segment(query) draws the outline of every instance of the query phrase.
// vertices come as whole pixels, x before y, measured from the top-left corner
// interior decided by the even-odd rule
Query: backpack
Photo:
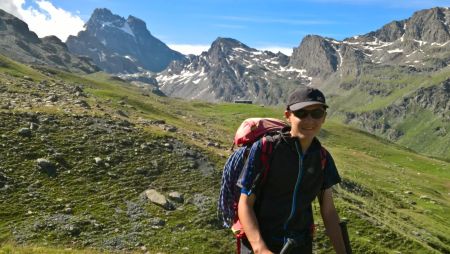
[[[280,120],[272,118],[250,118],[243,121],[239,128],[237,129],[233,144],[233,147],[238,146],[239,148],[230,155],[225,164],[222,176],[221,186],[218,204],[218,214],[225,227],[232,228],[233,224],[238,221],[237,214],[237,210],[240,194],[240,189],[236,184],[247,159],[249,151],[254,142],[255,142],[262,138],[262,147],[261,160],[264,167],[263,180],[269,169],[269,156],[272,150],[272,142],[267,142],[267,135],[275,133],[288,125]]]

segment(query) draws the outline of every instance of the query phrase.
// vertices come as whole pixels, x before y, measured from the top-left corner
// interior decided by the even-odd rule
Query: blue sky
[[[145,21],[150,32],[156,37],[171,47],[184,53],[192,53],[199,54],[201,50],[206,50],[217,37],[230,37],[238,40],[253,48],[262,49],[280,50],[285,53],[289,54],[293,47],[297,47],[306,34],[316,34],[340,40],[356,35],[364,34],[377,29],[393,20],[401,20],[409,17],[416,11],[437,6],[445,7],[450,6],[450,0],[276,0],[271,1],[255,0],[128,0],[1,0],[0,7],[26,21],[29,25],[31,30],[35,31],[40,37],[51,34],[56,35],[64,41],[69,34],[75,34],[82,29],[83,23],[87,21],[95,8],[108,8],[114,13],[126,18],[131,14]]]

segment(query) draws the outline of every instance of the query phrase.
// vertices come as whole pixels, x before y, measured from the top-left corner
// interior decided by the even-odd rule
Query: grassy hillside
[[[399,144],[409,147],[415,151],[449,160],[450,156],[450,137],[449,132],[450,128],[449,115],[445,108],[445,103],[442,98],[448,98],[448,92],[436,92],[432,98],[424,98],[424,90],[440,86],[450,78],[450,68],[446,67],[436,71],[428,70],[414,70],[406,66],[380,66],[366,69],[359,77],[339,77],[331,78],[328,84],[324,85],[324,89],[330,96],[329,102],[332,107],[332,118],[337,121],[349,122],[354,126],[385,138],[388,138]],[[355,119],[348,118],[349,111],[355,115]],[[442,100],[440,104],[434,106],[433,101]],[[406,99],[408,103],[407,108],[403,107]],[[395,132],[402,133],[397,135],[391,135]]]
[[[231,146],[234,131],[243,119],[252,116],[282,117],[282,109],[254,105],[214,104],[160,97],[101,73],[82,77],[49,69],[36,70],[1,58],[0,72],[0,253],[100,253],[104,252],[195,253],[234,253],[233,237],[227,229],[223,229],[216,217],[216,204],[222,167]],[[335,190],[336,202],[341,217],[348,218],[354,253],[450,253],[450,163],[426,157],[357,130],[332,121],[325,124],[321,140],[332,153],[344,182]],[[172,207],[165,208],[150,202],[142,193],[148,189],[155,189],[167,197],[175,190],[183,195],[183,201],[170,200]],[[319,225],[316,244],[317,253],[330,253],[330,244],[323,233],[323,226]],[[47,159],[51,166],[39,167],[38,159]]]

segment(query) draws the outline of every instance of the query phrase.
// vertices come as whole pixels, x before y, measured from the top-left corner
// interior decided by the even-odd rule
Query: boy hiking
[[[261,177],[262,166],[259,157],[261,153],[261,140],[254,143],[249,151],[248,160],[242,171],[237,184],[242,189],[238,204],[238,216],[246,236],[241,240],[240,253],[280,253],[288,242],[291,249],[290,253],[312,253],[312,234],[314,229],[313,214],[311,204],[315,198],[319,197],[320,210],[326,230],[336,253],[345,253],[345,247],[339,224],[339,218],[334,205],[331,187],[341,181],[332,157],[321,145],[317,136],[325,120],[327,107],[323,93],[315,88],[305,87],[290,94],[284,116],[291,126],[282,130],[280,134],[273,136],[273,149],[270,155],[270,170]]]

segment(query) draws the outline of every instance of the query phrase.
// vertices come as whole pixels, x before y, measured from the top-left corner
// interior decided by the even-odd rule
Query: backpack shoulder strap
[[[327,163],[327,157],[328,151],[322,146],[321,145],[320,152],[320,156],[321,166],[322,170],[325,170]],[[319,203],[321,206],[323,198],[324,190],[321,190],[318,196]]]
[[[270,156],[272,152],[273,146],[273,142],[270,141],[271,137],[269,136],[264,136],[261,141],[261,161],[263,168],[262,173],[262,177],[261,181],[264,182],[265,182],[268,172],[270,168]]]
[[[327,157],[328,151],[322,146],[321,145],[320,153],[320,157],[322,170],[324,170],[326,166],[327,162]]]
[[[261,160],[263,167],[261,183],[263,183],[266,181],[272,160],[272,154],[276,147],[279,143],[281,139],[280,133],[278,133],[274,135],[267,135],[262,138],[261,143],[262,143],[261,150]]]

